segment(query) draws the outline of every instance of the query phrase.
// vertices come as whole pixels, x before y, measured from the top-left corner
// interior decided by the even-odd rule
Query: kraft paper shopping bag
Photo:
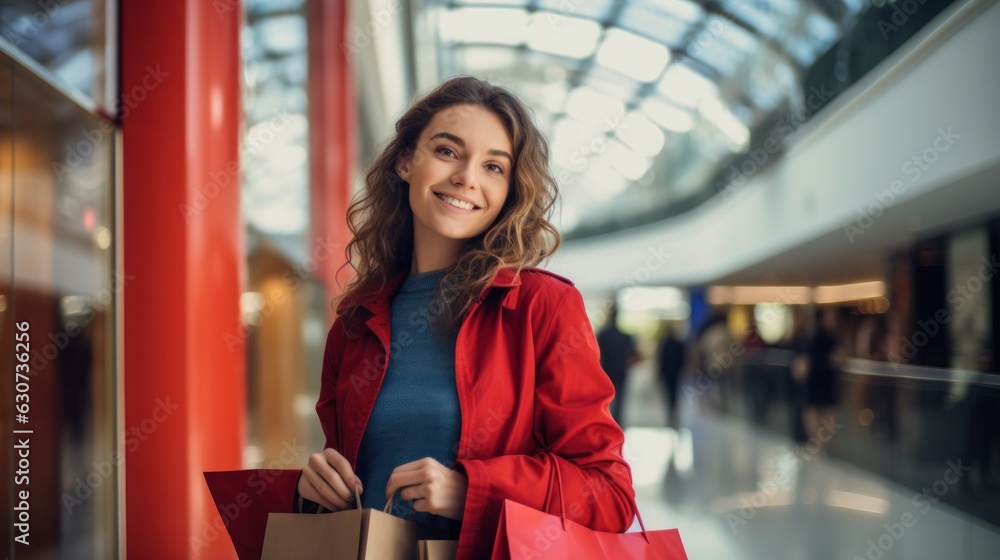
[[[457,553],[457,547],[458,541],[454,540],[418,540],[419,560],[455,560]]]
[[[362,512],[350,511],[326,514],[270,514],[267,521],[262,560],[291,559],[305,560],[341,558],[353,560],[357,560],[362,529]]]
[[[392,498],[387,502],[385,510],[360,509],[360,494],[355,490],[357,508],[333,513],[317,514],[269,514],[265,533],[262,560],[418,560],[418,555],[415,523],[389,514]]]

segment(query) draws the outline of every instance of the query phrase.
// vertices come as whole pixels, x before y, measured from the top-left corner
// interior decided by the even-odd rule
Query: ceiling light
[[[604,135],[597,127],[582,122],[572,118],[563,118],[556,123],[553,129],[551,140],[552,149],[551,156],[553,164],[575,172],[583,171],[596,152],[603,149],[606,143]]]
[[[665,139],[662,130],[643,114],[637,111],[631,111],[625,116],[620,125],[615,131],[618,138],[635,151],[647,157],[654,157],[662,151],[665,143]]]
[[[880,281],[867,282],[843,285],[825,286],[818,286],[815,290],[815,302],[820,304],[853,301],[884,296],[886,293],[886,286],[884,282]]]
[[[610,130],[618,126],[625,112],[624,102],[615,97],[600,93],[588,86],[579,86],[570,92],[566,107],[567,114],[580,121],[602,127],[602,130]]]
[[[652,82],[659,76],[670,60],[670,52],[664,45],[623,30],[612,28],[607,31],[596,56],[597,63],[620,72],[641,82]]]
[[[601,34],[601,26],[593,20],[566,16],[547,12],[539,12],[532,15],[527,26],[527,43],[529,47],[535,50],[576,59],[582,59],[591,56],[594,52]]]
[[[711,305],[751,305],[766,302],[771,302],[789,304],[808,304],[811,300],[812,291],[809,287],[795,286],[712,286],[707,289],[706,298]]]
[[[585,172],[577,176],[576,185],[577,189],[584,191],[599,202],[610,201],[625,191],[629,185],[628,179],[615,170],[608,167],[604,161],[588,166]]]
[[[607,148],[602,157],[602,158],[609,166],[618,171],[627,178],[633,181],[637,180],[642,177],[651,166],[650,160],[616,140],[612,140],[607,143]]]
[[[524,9],[492,8],[460,8],[444,12],[441,19],[440,36],[444,43],[460,43],[499,44],[512,46],[524,43],[526,35],[528,15]]]
[[[684,64],[672,64],[666,70],[663,77],[658,84],[657,88],[664,96],[682,106],[694,108],[704,98],[718,95],[718,88],[716,84],[701,74]]]
[[[677,133],[685,133],[691,130],[694,125],[694,118],[690,113],[673,105],[658,99],[652,98],[646,98],[640,104],[641,110],[654,122],[666,130]]]
[[[725,106],[721,100],[715,97],[710,97],[702,100],[697,108],[704,119],[710,122],[724,134],[729,141],[731,150],[735,152],[741,152],[749,143],[750,133],[746,125],[741,121]]]

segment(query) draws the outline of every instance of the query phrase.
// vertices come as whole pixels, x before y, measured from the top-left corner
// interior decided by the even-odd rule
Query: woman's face
[[[436,245],[457,241],[456,250],[464,241],[485,232],[497,217],[507,197],[511,182],[513,150],[503,123],[495,113],[478,105],[456,105],[441,110],[433,117],[421,134],[413,154],[397,163],[396,170],[400,177],[409,183],[409,201],[414,216],[415,242]]]

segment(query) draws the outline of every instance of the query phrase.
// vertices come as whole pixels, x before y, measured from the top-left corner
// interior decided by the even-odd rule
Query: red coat
[[[631,524],[636,511],[630,468],[622,456],[623,433],[608,412],[615,390],[600,364],[598,346],[579,291],[570,280],[539,268],[528,268],[515,277],[513,269],[503,269],[484,291],[481,303],[474,302],[463,319],[456,341],[455,371],[462,421],[455,467],[465,470],[469,481],[457,560],[489,558],[504,497],[558,515],[559,499],[554,490],[553,461],[561,461],[567,517],[599,531],[624,532]],[[399,273],[381,292],[371,291],[362,300],[370,315],[360,341],[348,340],[339,318],[330,330],[324,354],[321,391],[316,408],[326,439],[326,446],[340,451],[356,470],[357,453],[387,365],[385,349],[390,346],[390,302],[407,273]],[[280,471],[268,488],[276,500],[258,499],[265,507],[250,507],[228,525],[238,548],[262,541],[266,511],[289,511],[300,470]]]

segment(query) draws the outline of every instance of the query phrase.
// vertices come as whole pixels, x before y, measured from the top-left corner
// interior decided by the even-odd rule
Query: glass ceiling
[[[551,143],[552,163],[563,193],[559,225],[564,234],[593,222],[629,223],[630,217],[653,208],[670,206],[700,191],[735,157],[749,150],[754,132],[774,120],[775,115],[803,105],[802,84],[807,69],[851,27],[867,3],[862,0],[724,0],[709,2],[673,0],[457,0],[427,3],[439,21],[438,52],[442,77],[462,73],[479,75],[517,90],[533,108]]]
[[[242,202],[248,225],[256,231],[263,233],[297,262],[305,258],[307,250],[305,235],[308,227],[309,181],[307,40],[305,0],[246,0],[245,4],[247,21],[241,37],[245,93],[244,106],[247,129],[242,151],[245,176],[242,194]]]
[[[893,15],[885,0],[412,0],[401,13],[414,35],[388,39],[389,28],[377,27],[378,60],[355,59],[359,85],[373,72],[406,74],[409,65],[439,71],[421,74],[420,91],[426,91],[448,76],[461,73],[478,75],[513,88],[529,103],[551,144],[552,165],[561,188],[561,205],[556,221],[566,239],[604,233],[668,217],[693,207],[726,186],[734,172],[774,139],[779,145],[818,108],[807,97],[815,87],[832,86],[837,95],[904,41],[952,0],[928,0],[917,22],[888,37],[879,31],[878,20]],[[243,41],[247,120],[244,202],[249,225],[300,254],[308,224],[308,118],[305,8],[309,0],[247,0]],[[393,0],[364,0],[353,3],[352,34],[368,28]],[[397,88],[374,78],[369,87]],[[390,131],[359,131],[377,138]],[[359,94],[359,105],[372,101]]]

